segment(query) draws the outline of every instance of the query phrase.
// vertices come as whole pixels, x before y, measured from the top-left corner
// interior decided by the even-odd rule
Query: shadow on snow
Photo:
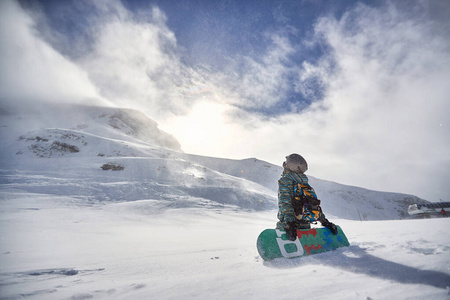
[[[351,247],[336,250],[331,252],[307,257],[291,259],[278,259],[268,262],[264,262],[265,266],[273,268],[292,268],[312,264],[319,264],[339,268],[345,271],[356,273],[393,281],[404,284],[423,284],[439,288],[445,289],[450,286],[450,275],[442,272],[427,270],[423,270],[383,259],[369,254],[363,249],[358,246],[349,246]]]

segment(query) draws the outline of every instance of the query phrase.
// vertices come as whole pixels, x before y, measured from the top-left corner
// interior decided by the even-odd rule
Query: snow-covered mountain
[[[157,123],[139,111],[128,109],[100,106],[47,104],[38,108],[16,109],[4,106],[2,110],[1,129],[2,142],[1,153],[3,174],[1,182],[13,188],[17,183],[24,192],[45,193],[76,196],[88,202],[153,200],[160,209],[164,207],[225,207],[258,211],[276,209],[277,203],[277,182],[282,171],[281,167],[254,158],[241,160],[234,160],[200,156],[183,153],[177,139],[159,129]],[[354,220],[374,220],[397,219],[406,217],[408,204],[427,202],[411,195],[372,191],[325,181],[310,176],[312,186],[316,189],[325,213],[330,216]],[[49,184],[52,178],[57,178],[57,184]]]
[[[99,106],[49,105],[37,107],[1,107],[0,115],[0,299],[179,299],[282,299],[303,298],[306,290],[318,299],[448,299],[450,282],[450,251],[448,234],[449,218],[422,220],[394,220],[404,217],[409,203],[425,201],[413,196],[379,192],[327,182],[310,176],[311,182],[321,199],[328,218],[342,227],[350,242],[350,246],[326,253],[298,259],[263,262],[256,251],[256,239],[261,230],[275,227],[277,182],[282,168],[257,159],[233,160],[199,156],[183,153],[174,137],[159,130],[156,123],[137,111]]]

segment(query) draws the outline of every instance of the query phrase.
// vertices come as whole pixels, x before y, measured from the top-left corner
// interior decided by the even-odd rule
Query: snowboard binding
[[[294,210],[295,215],[299,223],[304,224],[316,224],[319,222],[325,227],[329,229],[336,236],[338,232],[336,225],[327,220],[324,215],[320,206],[321,201],[315,197],[308,195],[300,194],[297,192],[294,197],[292,203]]]

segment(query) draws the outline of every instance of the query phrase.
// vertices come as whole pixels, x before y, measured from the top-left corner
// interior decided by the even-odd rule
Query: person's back
[[[277,229],[285,230],[291,240],[295,240],[297,236],[296,229],[309,229],[311,222],[319,221],[324,226],[328,228],[335,234],[337,234],[337,229],[335,225],[327,220],[321,210],[320,203],[314,190],[309,184],[308,178],[304,173],[308,170],[308,166],[306,160],[298,154],[292,154],[286,157],[286,161],[283,164],[284,170],[281,177],[278,182],[278,207],[279,205],[278,216]]]

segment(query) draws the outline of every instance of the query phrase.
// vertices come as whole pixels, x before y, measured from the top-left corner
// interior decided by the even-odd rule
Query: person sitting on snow
[[[333,234],[337,235],[337,229],[336,225],[328,221],[322,211],[319,205],[320,203],[313,188],[308,184],[308,177],[304,174],[308,168],[306,160],[298,154],[294,153],[286,157],[286,160],[283,165],[284,170],[281,177],[278,181],[278,207],[279,205],[278,217],[279,221],[277,222],[276,229],[285,230],[290,240],[294,241],[297,237],[297,229],[311,229],[310,224],[319,221],[322,225],[330,230]]]

